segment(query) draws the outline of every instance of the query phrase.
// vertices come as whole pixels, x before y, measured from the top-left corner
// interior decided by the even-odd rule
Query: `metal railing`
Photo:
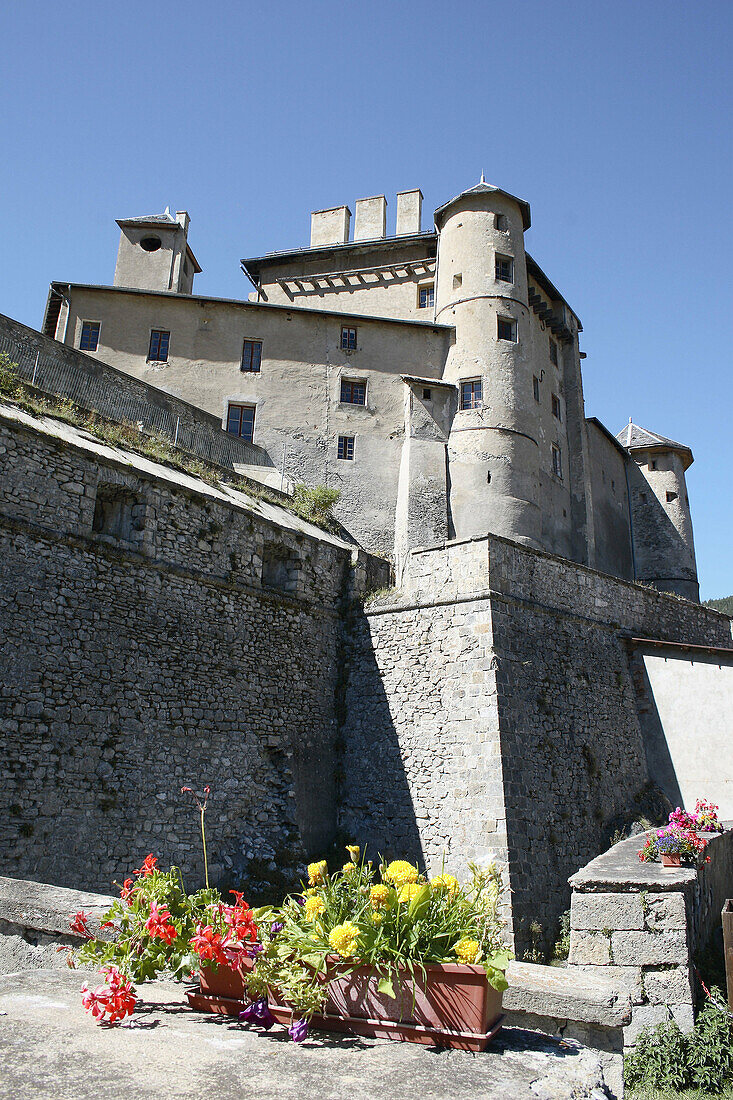
[[[169,440],[175,447],[192,455],[231,469],[237,464],[271,466],[272,462],[263,451],[208,421],[209,414],[181,402],[162,391],[155,390],[155,403],[146,399],[145,390],[154,388],[98,361],[86,357],[63,345],[63,354],[54,353],[52,340],[28,328],[28,336],[15,339],[0,332],[0,352],[5,352],[16,365],[20,377],[46,393],[69,399],[77,406],[116,422],[125,422],[159,434]],[[14,330],[22,327],[16,322],[12,322]]]

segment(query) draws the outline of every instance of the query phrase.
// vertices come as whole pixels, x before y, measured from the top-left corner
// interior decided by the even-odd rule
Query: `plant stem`
[[[208,868],[207,855],[204,819],[205,808],[202,806],[200,811],[201,827],[205,873],[205,884],[207,889],[209,889],[209,883]]]

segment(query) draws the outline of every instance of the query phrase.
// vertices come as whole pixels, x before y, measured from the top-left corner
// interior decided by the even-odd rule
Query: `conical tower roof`
[[[642,450],[668,450],[676,452],[682,457],[684,468],[687,469],[693,460],[691,449],[685,445],[660,435],[633,423],[631,418],[628,423],[616,437],[623,446],[630,452]]]
[[[531,222],[531,216],[529,203],[497,187],[486,183],[482,177],[481,181],[473,187],[467,189],[435,210],[435,217],[436,225],[447,210],[454,204],[463,198],[469,196],[487,194],[497,194],[505,196],[518,204],[522,212],[524,230],[529,229]]]

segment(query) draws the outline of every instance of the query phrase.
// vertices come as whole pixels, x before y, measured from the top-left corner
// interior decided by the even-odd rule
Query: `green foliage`
[[[674,1021],[642,1030],[634,1050],[625,1057],[625,1079],[631,1089],[667,1089],[676,1093],[682,1089],[699,1089],[706,1095],[716,1095],[733,1085],[733,1054],[731,1020],[724,999],[718,990],[713,990],[713,994],[699,1013],[693,1031],[689,1034],[683,1033]]]
[[[730,596],[703,601],[703,605],[715,609],[728,616],[733,616],[733,595]]]
[[[311,487],[301,483],[294,487],[292,499],[292,506],[296,513],[306,520],[321,525],[330,522],[332,509],[340,498],[340,489],[331,489],[321,484]]]
[[[529,930],[531,947],[525,951],[522,957],[523,961],[541,964],[546,963],[546,954],[542,947],[543,926],[535,920],[530,923]]]
[[[559,935],[553,950],[553,959],[559,961],[567,960],[570,949],[570,910],[566,910],[561,916],[559,922]]]
[[[212,909],[219,906],[221,899],[217,890],[203,889],[190,896],[186,894],[179,869],[173,865],[167,873],[156,869],[150,873],[126,882],[120,899],[114,902],[102,919],[114,926],[114,940],[89,939],[71,955],[71,965],[99,968],[110,965],[116,966],[135,983],[153,979],[162,971],[171,972],[176,978],[186,978],[199,969],[199,958],[189,945],[198,925],[211,923]],[[171,944],[150,935],[144,926],[150,916],[152,903],[170,912],[170,921],[177,933]]]
[[[17,364],[12,361],[7,353],[4,352],[0,354],[0,395],[7,396],[13,398],[17,397],[21,388],[21,381],[17,371]]]

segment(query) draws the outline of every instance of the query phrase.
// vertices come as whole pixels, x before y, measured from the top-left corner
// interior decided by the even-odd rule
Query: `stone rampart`
[[[0,417],[1,496],[0,501],[0,593],[2,764],[0,834],[5,872],[85,889],[108,889],[112,880],[120,881],[148,851],[183,866],[189,887],[203,879],[197,811],[180,786],[213,787],[206,820],[213,876],[259,886],[331,841],[335,823],[335,736],[342,600],[350,590],[351,548],[283,510],[205,483],[141,457],[114,450],[64,424],[6,409]]]
[[[630,634],[731,647],[731,620],[708,609],[493,536],[410,553],[401,590],[369,605],[354,630],[345,729],[347,760],[342,822],[352,834],[363,821],[365,838],[389,851],[412,855],[434,870],[444,861],[466,873],[468,861],[486,859],[492,850],[509,871],[515,936],[520,949],[529,943],[529,923],[540,921],[548,947],[554,936],[554,923],[568,906],[567,877],[605,848],[613,831],[643,813],[664,812],[666,803],[651,783],[625,640]]]

